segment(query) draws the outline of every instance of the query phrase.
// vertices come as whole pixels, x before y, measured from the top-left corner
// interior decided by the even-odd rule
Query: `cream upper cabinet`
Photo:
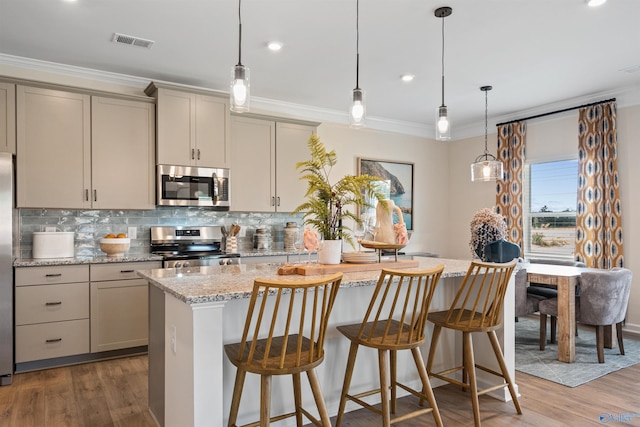
[[[155,109],[153,103],[93,96],[92,101],[92,169],[91,178],[93,191],[91,195],[92,207],[96,209],[154,209],[155,205]]]
[[[275,211],[275,123],[271,121],[260,120],[252,118],[233,116],[231,120],[231,157],[230,210],[235,211],[248,211],[271,212]]]
[[[310,136],[316,132],[316,127],[312,126],[280,122],[276,122],[276,182],[278,198],[278,203],[277,210],[281,212],[291,212],[304,201],[304,196],[307,189],[306,181],[300,180],[300,172],[295,167],[298,162],[304,161],[310,159],[310,153],[307,143]]]
[[[22,86],[16,87],[17,145],[16,167],[17,207],[44,208],[87,208],[91,206],[89,191],[91,187],[90,179],[91,141],[90,95]]]
[[[303,201],[306,188],[305,184],[299,180],[299,173],[295,167],[296,163],[309,158],[307,140],[315,130],[315,125],[295,124],[244,116],[233,116],[231,126],[231,211],[290,212]]]
[[[17,86],[17,205],[24,208],[99,209],[151,209],[155,206],[154,157],[154,106],[151,102],[113,99],[55,90]]]
[[[7,152],[15,154],[16,148],[15,106],[15,85],[8,83],[0,82],[0,152]]]
[[[209,167],[229,167],[229,105],[227,99],[220,96],[171,89],[163,87],[156,87],[154,82],[147,88],[146,93],[157,97],[157,164]]]

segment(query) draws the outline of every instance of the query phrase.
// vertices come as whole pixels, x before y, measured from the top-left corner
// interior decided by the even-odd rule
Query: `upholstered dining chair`
[[[241,342],[223,346],[227,356],[237,370],[228,424],[235,427],[246,373],[253,373],[261,376],[260,395],[260,422],[248,423],[244,426],[268,426],[271,422],[295,416],[298,426],[302,426],[303,414],[316,426],[331,427],[330,421],[315,369],[324,360],[324,344],[328,322],[342,278],[342,273],[310,279],[280,281],[259,279],[255,280]],[[271,384],[273,375],[292,375],[295,412],[272,417],[270,413]],[[302,407],[302,397],[300,375],[306,372],[319,414],[320,421]]]
[[[515,275],[515,317],[517,322],[519,317],[538,312],[538,303],[547,297],[528,292],[529,285],[527,279],[527,273],[525,269],[519,269]],[[521,250],[517,244],[502,239],[490,243],[486,245],[484,250],[486,257],[485,261],[502,263],[510,261],[515,258],[519,258]]]
[[[336,423],[336,427],[341,427],[347,399],[381,415],[383,427],[389,427],[391,423],[412,418],[431,412],[438,427],[443,425],[419,347],[424,343],[428,311],[436,288],[444,268],[442,264],[432,269],[426,270],[399,270],[383,269],[362,322],[337,327],[338,331],[351,341],[345,376]],[[350,385],[358,350],[360,346],[376,349],[378,353],[380,387],[374,390],[361,392],[353,395],[349,394]],[[397,353],[404,350],[410,350],[422,384],[422,392],[415,390],[397,381],[396,370]],[[391,419],[391,415],[396,413],[396,390],[398,386],[420,398],[421,402],[425,398],[429,401],[430,407],[416,410]],[[381,395],[381,410],[365,402],[362,398],[377,393]]]
[[[428,320],[433,323],[434,327],[427,364],[427,370],[430,376],[455,384],[470,390],[475,426],[479,427],[481,423],[478,396],[508,386],[517,413],[522,414],[517,394],[507,368],[495,330],[502,328],[502,310],[507,288],[518,259],[505,263],[472,262],[456,294],[449,310],[429,313]],[[463,332],[463,365],[439,372],[432,372],[438,342],[442,328]],[[473,350],[472,333],[487,333],[501,372],[476,364]],[[502,378],[504,382],[478,391],[476,376],[476,368]],[[449,375],[462,370],[462,382]]]
[[[583,272],[580,277],[580,296],[576,298],[575,314],[578,322],[596,327],[596,342],[598,362],[604,364],[604,342],[605,326],[610,328],[615,324],[620,354],[625,355],[622,334],[622,323],[626,316],[632,279],[632,273],[630,269],[616,267],[610,270]],[[557,298],[544,300],[539,304],[540,318],[540,334],[541,350],[544,350],[544,343],[546,339],[546,318],[551,315],[553,320],[558,316]],[[554,328],[556,322],[552,322]]]

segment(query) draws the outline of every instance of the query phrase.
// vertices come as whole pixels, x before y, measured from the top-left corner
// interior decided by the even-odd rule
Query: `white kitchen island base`
[[[139,272],[155,287],[149,291],[156,296],[150,299],[149,394],[150,410],[160,425],[168,427],[203,426],[226,427],[236,369],[224,356],[223,344],[240,341],[254,277],[274,278],[276,267],[242,265],[199,268],[176,275],[174,270],[151,270]],[[360,321],[371,297],[379,272],[346,273],[332,313],[325,346],[325,361],[316,369],[330,416],[336,416],[350,342],[336,330],[334,326]],[[448,309],[470,261],[422,258],[420,268],[430,268],[440,263],[445,263],[445,271],[432,302],[431,310]],[[378,381],[377,353],[368,349],[360,349],[351,387],[352,392],[373,388]],[[260,376],[248,374],[239,410],[238,425],[259,419]],[[462,358],[462,338],[451,331],[443,331],[438,347],[435,370],[442,370],[460,363]],[[510,375],[515,379],[514,358],[514,304],[506,303],[504,311],[504,328],[498,332]],[[272,414],[292,411],[293,394],[290,377],[273,378]],[[486,334],[474,334],[477,360],[486,366],[498,368]],[[398,354],[398,380],[419,388],[419,378],[411,362],[403,363],[404,355]],[[314,413],[315,407],[309,385],[303,380],[303,405]],[[496,383],[497,378],[478,371],[479,387]],[[421,349],[424,357],[428,353],[431,324],[427,324],[427,341]],[[508,391],[500,389],[492,395],[505,401],[510,399]],[[295,418],[280,423],[283,427],[295,426]],[[507,301],[514,301],[513,286],[509,286]],[[369,402],[378,403],[379,396],[369,396]],[[352,403],[347,405],[347,411],[360,408]],[[231,281],[236,283],[234,291],[230,291]],[[443,384],[435,379],[433,387]],[[164,298],[158,298],[159,290],[163,292]]]

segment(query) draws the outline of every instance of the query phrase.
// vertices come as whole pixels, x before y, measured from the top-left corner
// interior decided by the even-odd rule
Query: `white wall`
[[[623,213],[623,233],[625,257],[625,266],[636,272],[632,287],[626,326],[626,330],[640,334],[640,263],[640,234],[640,229],[636,220],[640,215],[640,195],[634,191],[634,184],[640,182],[640,168],[634,166],[636,159],[640,159],[640,147],[637,142],[640,137],[640,106],[618,108],[618,163]],[[446,250],[440,252],[443,256],[451,258],[470,258],[469,242],[469,223],[475,211],[484,207],[491,207],[495,205],[495,183],[471,183],[469,167],[476,155],[483,153],[484,136],[449,143],[449,198],[448,234],[450,240]],[[528,160],[545,161],[570,158],[577,156],[577,111],[560,116],[551,116],[533,121],[528,126],[526,151]],[[496,133],[489,135],[489,152],[496,153]]]
[[[405,252],[430,252],[443,255],[448,237],[444,225],[448,220],[447,200],[449,187],[447,170],[448,156],[448,144],[436,142],[430,139],[364,129],[354,130],[345,125],[323,124],[318,128],[318,135],[328,149],[335,149],[338,157],[338,163],[332,174],[334,181],[344,174],[357,174],[357,161],[359,157],[374,159],[414,163],[414,184],[413,223],[414,231]]]

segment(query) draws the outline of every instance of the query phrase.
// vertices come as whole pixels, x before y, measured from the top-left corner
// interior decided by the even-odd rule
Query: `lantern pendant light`
[[[503,179],[503,166],[502,162],[498,161],[495,156],[489,154],[487,142],[488,112],[488,97],[487,92],[492,89],[492,86],[483,86],[479,89],[485,93],[485,118],[484,153],[476,158],[474,162],[471,166],[471,182],[486,182],[498,179]]]
[[[350,119],[350,126],[354,128],[361,128],[365,127],[365,116],[366,112],[365,95],[364,91],[359,86],[359,0],[357,0],[356,3],[356,52],[356,86],[352,92],[352,102],[349,113]]]
[[[441,57],[442,77],[442,102],[436,111],[436,124],[435,128],[436,134],[436,139],[440,141],[445,141],[451,139],[450,133],[451,125],[448,115],[448,110],[444,100],[444,51],[445,47],[444,18],[452,14],[452,8],[447,6],[438,8],[434,11],[434,15],[439,18],[442,18],[442,53]]]
[[[238,46],[239,57],[238,64],[231,68],[230,99],[230,110],[239,113],[249,112],[250,107],[250,69],[241,64],[241,58],[242,30],[241,17],[241,0],[238,0],[239,41]]]

